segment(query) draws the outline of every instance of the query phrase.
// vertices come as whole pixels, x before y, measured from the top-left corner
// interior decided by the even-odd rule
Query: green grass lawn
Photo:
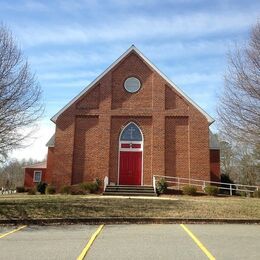
[[[216,197],[200,196],[196,197],[182,196],[170,196],[163,199],[158,199],[108,198],[104,196],[78,195],[17,195],[10,195],[0,196],[0,219],[60,218],[95,217],[165,217],[188,218],[230,218],[253,219],[260,219],[260,199],[252,198],[230,197]]]

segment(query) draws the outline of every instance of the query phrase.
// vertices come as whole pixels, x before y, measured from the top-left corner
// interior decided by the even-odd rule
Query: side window
[[[34,176],[33,181],[36,182],[41,182],[42,175],[42,171],[34,171]]]

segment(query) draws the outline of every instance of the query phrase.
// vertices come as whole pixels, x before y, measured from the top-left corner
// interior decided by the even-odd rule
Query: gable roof
[[[42,169],[47,168],[47,163],[48,162],[45,161],[41,162],[29,165],[26,165],[22,168],[37,168]]]
[[[86,87],[75,97],[65,106],[50,119],[52,120],[55,124],[58,117],[77,100],[82,96],[92,87],[105,75],[111,70],[121,61],[131,52],[133,51],[140,57],[155,71],[172,87],[179,93],[203,114],[207,119],[209,124],[212,124],[214,121],[214,119],[198,105],[179,88],[163,73],[146,57],[133,45],[125,52],[113,63],[102,73],[93,81]]]
[[[209,147],[210,149],[214,149],[219,150],[220,148],[219,140],[218,139],[216,135],[215,136],[211,130],[209,130]]]
[[[55,134],[52,135],[52,136],[46,144],[47,147],[54,147],[55,145]]]

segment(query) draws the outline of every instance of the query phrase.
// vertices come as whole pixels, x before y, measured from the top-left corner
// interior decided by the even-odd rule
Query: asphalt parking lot
[[[237,259],[260,259],[260,225],[220,224],[188,224],[182,225],[174,224],[164,225],[156,224],[152,225],[148,225],[106,225],[102,227],[93,225],[74,225],[52,226],[28,226],[22,227],[4,226],[0,226],[0,259],[83,259],[85,254],[85,259]]]

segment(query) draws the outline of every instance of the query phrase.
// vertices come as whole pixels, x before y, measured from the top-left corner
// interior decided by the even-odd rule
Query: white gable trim
[[[77,100],[82,96],[92,87],[105,75],[112,69],[122,60],[132,51],[135,51],[142,59],[168,83],[172,87],[186,99],[204,115],[207,119],[210,125],[214,122],[214,119],[206,112],[199,106],[189,97],[179,88],[164,74],[147,58],[133,45],[125,52],[100,75],[86,87],[75,97],[65,106],[57,113],[50,119],[55,123],[56,123],[57,118],[69,107]]]

